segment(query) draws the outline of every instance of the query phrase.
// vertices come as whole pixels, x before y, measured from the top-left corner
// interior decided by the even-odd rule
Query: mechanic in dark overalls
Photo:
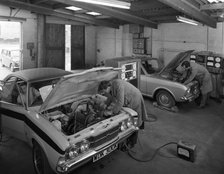
[[[135,87],[135,86],[128,82],[120,79],[114,79],[116,80],[108,81],[102,81],[99,86],[98,90],[104,93],[109,94],[110,94],[111,98],[111,99],[107,101],[107,105],[111,104],[109,103],[114,103],[112,110],[114,114],[117,114],[121,109],[121,107],[128,107],[132,109],[138,113],[138,126],[140,129],[144,129],[144,121],[146,120],[147,114],[145,107],[144,100],[142,95],[138,88]]]
[[[209,93],[212,91],[212,83],[210,74],[207,69],[203,66],[194,62],[184,61],[181,65],[185,72],[188,71],[188,75],[187,79],[184,82],[184,84],[188,84],[189,83],[194,79],[198,80],[200,84],[200,88],[202,97],[201,99],[200,106],[198,107],[202,108],[205,107],[205,106],[207,102]]]

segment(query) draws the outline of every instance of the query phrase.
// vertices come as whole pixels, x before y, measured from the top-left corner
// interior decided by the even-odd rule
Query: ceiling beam
[[[193,18],[204,24],[213,28],[216,28],[217,24],[215,20],[209,16],[201,12],[200,11],[200,10],[193,7],[187,2],[183,0],[157,0],[159,1],[169,6],[170,6],[175,9]]]
[[[0,4],[2,4],[11,7],[18,8],[34,12],[40,14],[48,15],[73,20],[79,22],[86,23],[84,24],[98,25],[110,27],[115,28],[119,28],[119,25],[114,24],[107,22],[95,19],[86,19],[86,17],[82,18],[80,17],[60,12],[57,12],[52,9],[47,8],[39,6],[33,4],[25,3],[20,1],[12,0],[0,0]]]
[[[209,4],[203,5],[200,7],[200,10],[215,10],[224,9],[224,3],[217,3],[213,4]]]
[[[92,11],[100,13],[104,15],[110,16],[116,18],[136,24],[147,26],[152,28],[157,29],[157,27],[158,27],[156,23],[147,19],[133,15],[128,12],[125,12],[120,10],[116,10],[116,9],[103,6],[90,4],[76,1],[68,0],[53,0],[51,1],[58,2],[72,6],[81,7],[79,8],[90,10],[88,11]]]
[[[7,16],[0,16],[1,21],[2,20],[11,21],[22,21],[22,22],[26,21],[26,18],[15,17]]]
[[[47,0],[30,0],[30,3],[35,4],[39,4],[49,1]]]
[[[185,1],[189,2],[190,5],[191,3],[192,7],[196,7],[198,10],[200,7],[200,5],[197,1],[193,0],[187,0]]]
[[[140,1],[133,1],[131,4],[131,10],[136,11],[148,9],[153,9],[160,8],[160,9],[164,7],[166,7],[166,5],[158,1],[153,1],[144,0]]]

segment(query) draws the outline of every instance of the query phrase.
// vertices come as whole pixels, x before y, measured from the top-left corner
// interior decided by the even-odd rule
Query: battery
[[[177,145],[177,153],[180,158],[193,162],[195,161],[196,153],[196,145],[192,144],[191,143],[180,140]]]

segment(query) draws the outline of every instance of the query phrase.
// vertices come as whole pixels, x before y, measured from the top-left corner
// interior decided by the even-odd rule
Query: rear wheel
[[[173,97],[168,91],[164,90],[160,90],[156,95],[156,100],[158,104],[159,105],[165,107],[170,108],[174,106],[175,106],[175,101]]]
[[[53,174],[53,171],[52,171],[48,162],[48,160],[44,152],[40,146],[39,147],[38,143],[34,142],[33,147],[33,162],[36,174]]]

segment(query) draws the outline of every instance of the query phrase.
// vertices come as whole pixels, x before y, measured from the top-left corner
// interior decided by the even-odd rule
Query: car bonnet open
[[[109,67],[103,67],[99,68],[95,68],[81,72],[81,73],[72,74],[62,77],[46,98],[39,111],[42,112],[65,103],[69,101],[70,100],[80,99],[80,98],[95,94],[97,93],[98,87],[100,82],[106,80],[111,80],[115,78],[117,78],[118,73],[118,69],[116,69]]]

